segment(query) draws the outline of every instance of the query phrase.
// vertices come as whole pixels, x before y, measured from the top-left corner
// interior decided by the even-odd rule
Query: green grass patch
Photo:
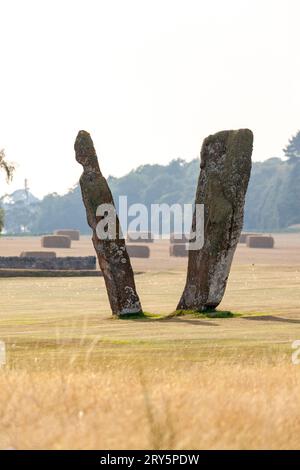
[[[163,316],[159,314],[156,314],[148,312],[140,312],[138,313],[128,314],[117,317],[116,318],[123,320],[147,320],[151,319],[151,320],[155,319],[159,319],[163,318]]]
[[[229,311],[223,310],[208,310],[204,311],[186,310],[177,310],[172,313],[168,315],[165,317],[166,319],[175,317],[186,316],[192,316],[198,318],[230,318],[239,317],[242,315],[241,314]]]
[[[242,314],[225,310],[207,310],[202,312],[198,311],[190,310],[177,310],[169,314],[164,315],[147,312],[143,312],[131,314],[123,315],[119,317],[114,317],[123,320],[167,320],[175,317],[188,316],[192,316],[198,318],[233,318],[242,316]]]

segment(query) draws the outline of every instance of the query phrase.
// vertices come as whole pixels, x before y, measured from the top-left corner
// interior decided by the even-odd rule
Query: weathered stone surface
[[[142,309],[135,285],[134,276],[129,257],[126,249],[125,240],[119,236],[119,221],[116,215],[116,221],[117,237],[113,240],[110,239],[104,240],[98,238],[96,230],[97,225],[101,218],[96,216],[96,211],[99,205],[104,204],[114,204],[112,195],[106,180],[101,173],[95,149],[90,135],[85,131],[80,131],[75,142],[75,147],[76,159],[83,167],[83,172],[80,181],[83,201],[86,209],[88,223],[93,232],[92,239],[94,246],[104,278],[111,307],[113,314],[119,315],[123,315],[141,312]]]
[[[203,311],[217,307],[223,298],[233,257],[242,230],[245,197],[251,170],[251,158],[253,142],[253,133],[247,129],[233,131],[225,131],[209,136],[204,140],[201,152],[200,174],[198,184],[195,203],[204,205],[204,245],[200,250],[189,250],[189,256],[187,278],[185,288],[177,308],[191,310]],[[195,232],[195,213],[191,229]]]

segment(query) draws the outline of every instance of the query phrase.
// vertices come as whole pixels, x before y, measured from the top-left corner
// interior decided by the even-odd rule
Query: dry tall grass
[[[31,449],[91,449],[95,448],[148,449],[297,449],[300,444],[300,368],[282,362],[272,366],[264,361],[253,364],[235,364],[208,362],[201,364],[186,363],[173,365],[129,363],[125,359],[125,363],[103,363],[96,369],[87,367],[76,370],[18,370],[2,371],[0,375],[1,400],[0,405],[0,448]]]

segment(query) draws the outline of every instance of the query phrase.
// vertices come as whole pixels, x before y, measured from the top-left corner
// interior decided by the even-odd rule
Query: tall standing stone
[[[85,131],[80,131],[77,136],[75,143],[75,149],[76,159],[83,167],[83,172],[80,179],[80,183],[83,201],[86,209],[87,221],[93,232],[92,239],[94,246],[104,278],[111,307],[113,314],[118,315],[127,315],[141,312],[142,308],[136,290],[133,271],[126,248],[125,241],[119,233],[119,220],[116,214],[116,237],[113,239],[99,239],[97,233],[97,224],[103,217],[96,216],[96,212],[98,207],[103,204],[108,204],[115,208],[112,195],[106,180],[101,173],[95,149],[90,134]]]
[[[189,251],[187,278],[185,287],[177,309],[203,311],[216,308],[223,298],[232,261],[242,228],[245,198],[251,169],[251,159],[253,143],[253,133],[247,129],[232,131],[222,131],[208,137],[204,140],[201,152],[200,173],[196,195],[195,204],[204,204],[204,243],[201,249]],[[191,231],[195,232],[196,217],[194,213]]]

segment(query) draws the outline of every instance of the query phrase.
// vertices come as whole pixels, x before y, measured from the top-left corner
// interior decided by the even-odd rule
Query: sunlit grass
[[[119,320],[111,316],[103,281],[98,278],[70,279],[1,279],[0,339],[6,343],[7,363],[0,371],[0,447],[21,449],[100,448],[172,448],[177,449],[196,448],[298,448],[300,443],[300,368],[291,364],[292,342],[300,337],[300,269],[281,266],[280,271],[262,267],[242,266],[233,269],[224,301],[215,312],[173,312],[182,290],[185,278],[184,272],[149,273],[136,278],[143,306],[148,313]]]

